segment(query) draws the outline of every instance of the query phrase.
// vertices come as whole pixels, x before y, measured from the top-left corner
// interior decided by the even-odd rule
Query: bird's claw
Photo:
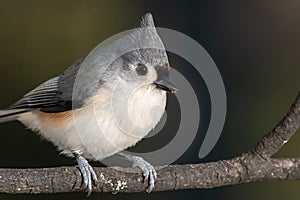
[[[157,174],[155,168],[149,163],[142,158],[140,157],[136,157],[135,161],[134,159],[133,167],[137,167],[141,169],[142,170],[144,179],[143,182],[147,182],[148,184],[148,189],[147,187],[146,192],[150,193],[153,189],[154,187],[155,181],[157,178]]]
[[[78,167],[82,175],[83,181],[83,187],[87,189],[88,193],[87,196],[90,196],[92,191],[93,181],[96,186],[98,182],[97,176],[95,172],[91,166],[86,159],[81,156],[78,156],[77,159]]]

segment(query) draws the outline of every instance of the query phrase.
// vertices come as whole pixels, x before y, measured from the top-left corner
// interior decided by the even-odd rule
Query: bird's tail
[[[10,109],[8,110],[0,110],[0,123],[1,123],[14,120],[21,114],[27,112],[31,110],[25,109]]]

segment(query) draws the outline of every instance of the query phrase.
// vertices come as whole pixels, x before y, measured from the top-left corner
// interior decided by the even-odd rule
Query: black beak
[[[170,78],[165,77],[162,79],[157,80],[153,83],[155,84],[157,88],[161,89],[174,94],[175,93],[179,90],[175,87],[175,85],[168,79]]]

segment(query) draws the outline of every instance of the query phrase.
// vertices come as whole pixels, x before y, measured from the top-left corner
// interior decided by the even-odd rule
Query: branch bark
[[[256,181],[285,180],[300,180],[300,158],[278,159],[271,158],[291,137],[297,130],[300,125],[300,92],[295,101],[284,118],[277,124],[275,128],[258,142],[258,144],[249,151],[241,155],[231,159],[214,162],[197,164],[183,165],[176,165],[157,167],[158,178],[153,191],[161,191],[185,189],[206,188],[210,188]],[[82,191],[82,180],[79,170],[75,167],[60,167],[56,168],[28,169],[0,169],[0,192],[13,194],[20,193],[51,193],[74,192]],[[106,167],[108,168],[94,168],[100,180],[99,184],[92,190],[95,192],[110,192],[114,193],[123,192],[140,192],[145,191],[147,184],[143,182],[142,174],[138,169],[128,168]]]

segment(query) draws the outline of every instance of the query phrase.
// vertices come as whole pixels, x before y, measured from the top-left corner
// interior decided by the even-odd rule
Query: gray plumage
[[[7,110],[0,110],[0,123],[11,121],[17,119],[17,118],[20,114],[25,113],[31,110],[32,109],[11,109]]]
[[[39,108],[43,111],[48,112],[61,112],[66,111],[72,109],[72,95],[73,87],[76,75],[82,62],[84,58],[82,58],[77,61],[69,68],[63,73],[58,76],[51,79],[47,81],[28,93],[21,99],[14,104],[9,107],[9,109],[20,109]],[[80,101],[76,102],[77,108],[83,105],[84,99]]]

